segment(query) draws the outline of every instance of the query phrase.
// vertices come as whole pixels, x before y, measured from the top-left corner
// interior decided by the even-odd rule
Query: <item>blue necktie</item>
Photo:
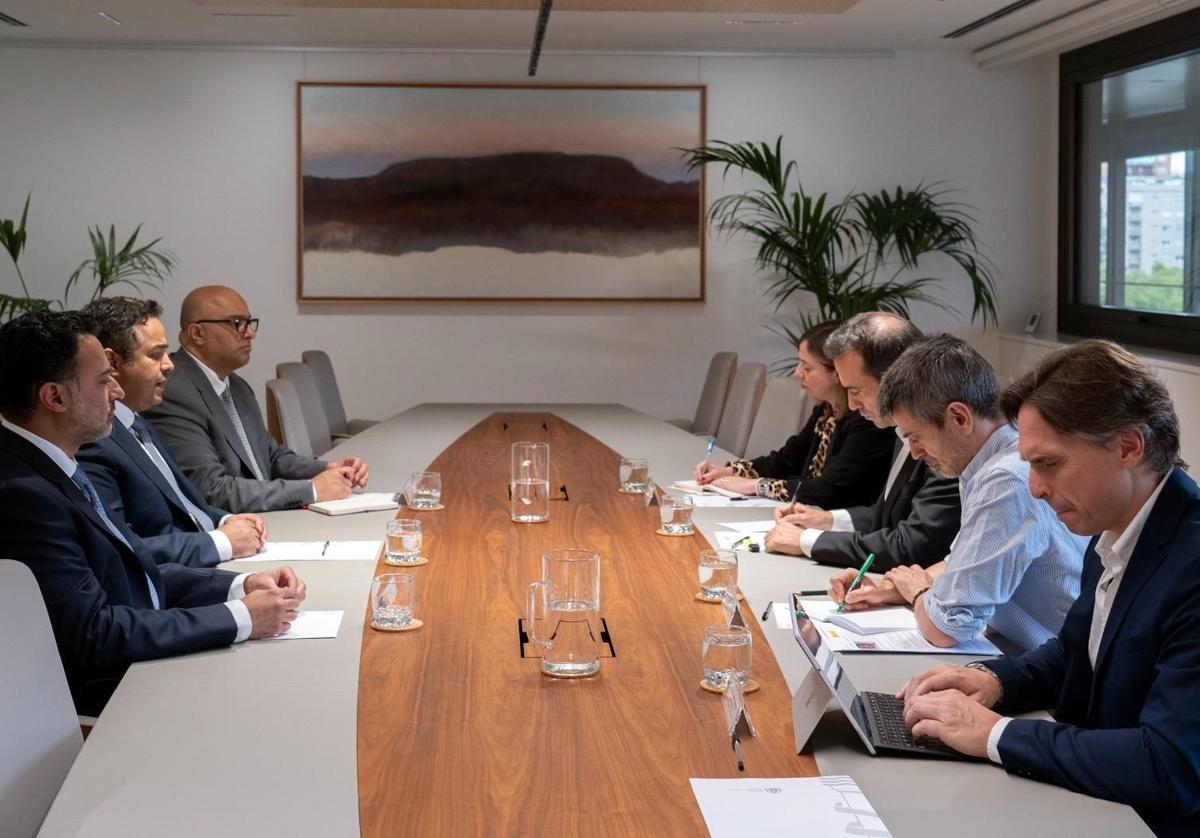
[[[91,482],[81,468],[76,468],[75,474],[71,475],[71,480],[77,485],[111,533],[127,547],[132,551],[133,549],[129,542],[112,521]],[[154,609],[160,609],[160,604],[156,588],[148,574],[145,575],[152,603]]]
[[[132,432],[145,450],[156,467],[173,490],[176,497],[200,530],[206,532],[215,528],[212,518],[190,501],[179,485],[170,467],[156,445],[143,417],[137,416],[133,421]]]

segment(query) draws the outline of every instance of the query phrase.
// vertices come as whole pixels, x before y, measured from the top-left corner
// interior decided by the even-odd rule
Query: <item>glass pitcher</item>
[[[544,442],[518,442],[511,445],[510,517],[515,522],[528,523],[548,521],[549,516],[549,444]]]
[[[541,668],[543,673],[552,677],[569,678],[587,677],[598,673],[600,665],[599,653],[601,640],[600,605],[600,554],[591,551],[574,548],[551,549],[542,554],[542,578],[529,586],[527,620],[529,640],[542,649]]]

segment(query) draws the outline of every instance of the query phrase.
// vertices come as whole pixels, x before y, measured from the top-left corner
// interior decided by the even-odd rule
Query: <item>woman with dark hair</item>
[[[847,396],[828,357],[823,353],[826,339],[841,323],[829,321],[808,328],[798,343],[798,362],[794,375],[802,387],[818,403],[801,432],[788,439],[782,448],[755,459],[737,459],[720,468],[702,460],[694,470],[694,478],[703,485],[714,484],[723,489],[782,500],[795,499],[804,504],[827,508],[843,508],[874,504],[883,489],[891,464],[897,438],[892,428],[880,428],[848,407]]]

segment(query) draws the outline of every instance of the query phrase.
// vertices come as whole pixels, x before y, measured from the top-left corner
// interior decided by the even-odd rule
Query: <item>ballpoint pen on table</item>
[[[854,579],[845,594],[842,601],[837,608],[837,613],[842,613],[845,608],[846,601],[851,592],[858,586],[873,562],[874,558],[874,553],[869,553]]]
[[[773,601],[769,601],[761,616],[761,621],[766,621],[774,604]]]
[[[321,552],[321,556],[324,557],[329,546],[330,546],[330,542],[326,541]]]
[[[732,747],[735,752],[737,760],[738,770],[743,772],[745,769],[744,762],[740,745],[740,740],[736,732],[732,737]]]

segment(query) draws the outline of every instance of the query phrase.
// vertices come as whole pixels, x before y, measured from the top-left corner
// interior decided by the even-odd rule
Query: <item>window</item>
[[[1060,233],[1059,330],[1074,334],[1110,337],[1133,343],[1200,354],[1200,72],[1200,11],[1186,13],[1063,55],[1060,62]]]

